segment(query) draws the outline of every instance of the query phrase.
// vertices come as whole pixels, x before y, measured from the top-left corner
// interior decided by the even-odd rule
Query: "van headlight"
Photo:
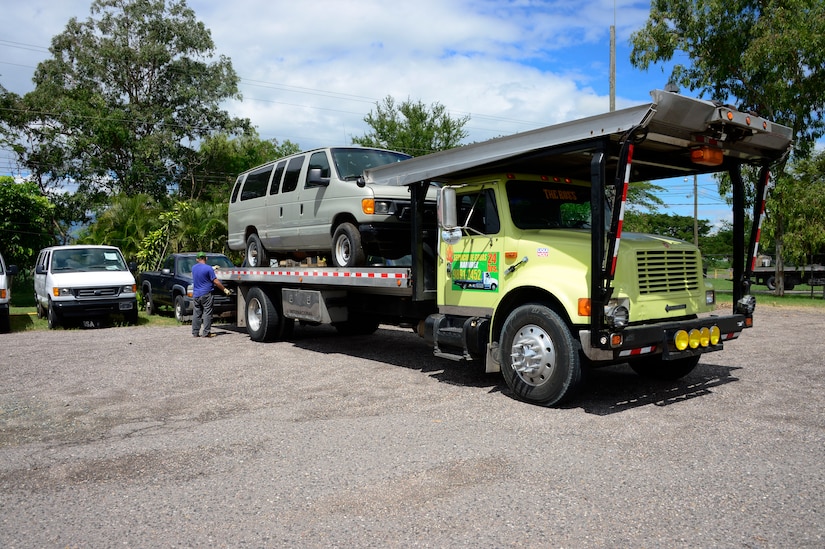
[[[393,201],[381,200],[375,200],[374,205],[374,213],[380,215],[393,215],[396,210],[395,204]]]
[[[65,297],[74,295],[72,288],[60,287],[53,287],[53,295],[56,297]]]
[[[128,285],[123,287],[121,291],[123,293],[136,293],[136,285]]]

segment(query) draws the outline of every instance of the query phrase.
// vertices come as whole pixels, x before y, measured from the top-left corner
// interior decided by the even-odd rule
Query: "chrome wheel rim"
[[[552,339],[546,331],[539,326],[533,324],[529,324],[520,328],[515,337],[511,349],[511,367],[523,382],[532,386],[539,386],[547,381],[555,368],[556,360],[556,352]]]

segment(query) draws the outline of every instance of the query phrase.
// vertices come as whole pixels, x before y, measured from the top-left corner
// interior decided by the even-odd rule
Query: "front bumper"
[[[122,313],[137,310],[137,302],[136,297],[130,297],[128,298],[94,299],[84,300],[53,300],[51,303],[58,315],[62,317],[71,318],[106,316],[112,314]]]
[[[606,361],[612,362],[624,360],[639,356],[661,354],[663,360],[673,360],[723,349],[723,343],[737,338],[743,329],[747,327],[745,315],[736,314],[721,316],[709,316],[692,319],[662,322],[628,327],[623,330],[615,332],[604,331],[593,336],[590,330],[579,330],[583,353],[591,360],[599,362]],[[693,348],[689,347],[681,351],[677,349],[673,343],[674,334],[681,330],[689,332],[694,329],[709,328],[716,325],[720,331],[719,343]],[[612,334],[621,334],[621,343],[612,345],[610,343]]]

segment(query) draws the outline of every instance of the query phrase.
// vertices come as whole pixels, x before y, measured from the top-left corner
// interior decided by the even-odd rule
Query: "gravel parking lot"
[[[0,338],[0,547],[48,547],[745,547],[752,548],[825,547],[825,394],[823,378],[825,315],[822,311],[759,307],[754,327],[720,353],[708,354],[692,374],[679,382],[645,382],[624,365],[593,371],[581,399],[563,408],[545,409],[513,400],[500,376],[469,372],[459,364],[434,358],[426,343],[408,330],[384,327],[371,337],[342,338],[329,328],[298,328],[292,341],[260,345],[230,325],[218,325],[216,339],[193,339],[187,326],[162,328],[128,327],[3,334]]]

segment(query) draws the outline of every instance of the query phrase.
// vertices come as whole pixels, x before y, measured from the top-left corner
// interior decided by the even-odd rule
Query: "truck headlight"
[[[711,305],[715,304],[715,290],[707,290],[706,293],[706,305]]]
[[[71,288],[59,287],[53,287],[53,295],[56,297],[60,297],[73,296],[73,292]]]
[[[629,322],[629,302],[626,298],[621,300],[611,300],[605,307],[605,315],[608,325],[613,329],[620,330],[627,326]]]

